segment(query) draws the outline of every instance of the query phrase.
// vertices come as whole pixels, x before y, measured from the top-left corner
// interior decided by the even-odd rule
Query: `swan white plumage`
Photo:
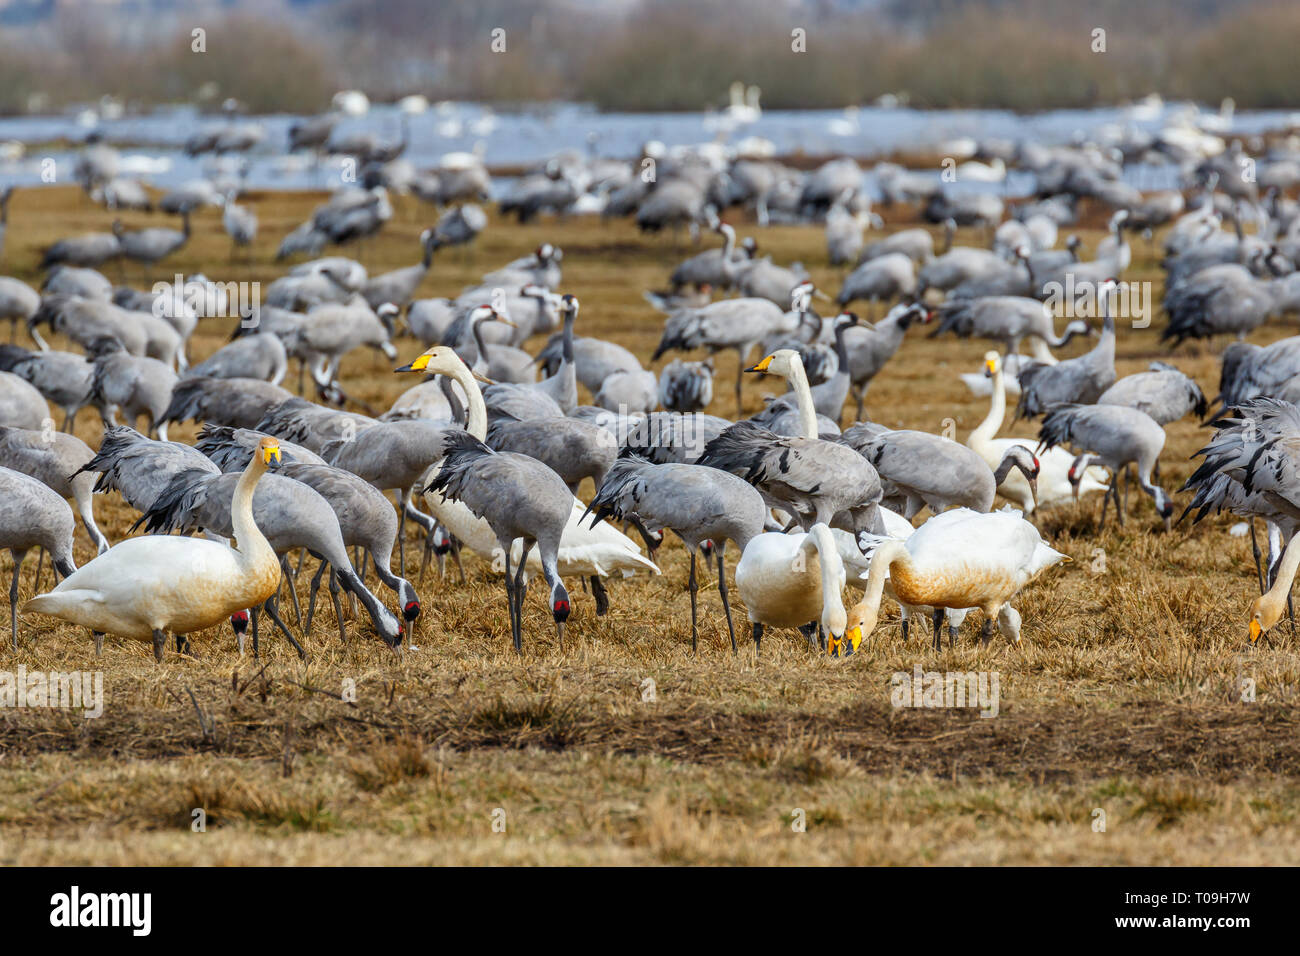
[[[833,534],[842,560],[848,573],[848,584],[861,591],[866,588],[869,576],[870,560],[858,546],[856,538],[852,533],[833,528]],[[928,606],[907,605],[898,598],[886,576],[882,594],[899,604],[904,642],[908,639],[912,617],[916,617],[924,621],[932,619],[935,608]],[[899,541],[906,541],[916,530],[905,517],[882,506],[879,511],[887,536]],[[954,643],[961,626],[971,609],[943,608],[949,631],[950,643]]]
[[[1003,359],[997,351],[991,350],[985,353],[985,374],[992,382],[989,411],[984,421],[969,434],[965,444],[981,456],[995,471],[1010,447],[1019,445],[1026,448],[1034,455],[1038,442],[1031,438],[995,438],[1003,424],[1006,411]],[[1074,458],[1068,451],[1058,447],[1036,455],[1039,465],[1037,484],[1037,507],[1072,501],[1075,492],[1068,477]],[[1035,510],[1035,501],[1028,481],[1017,469],[1012,469],[998,487],[997,492],[1028,515]],[[1104,471],[1092,466],[1085,475],[1080,486],[1080,494],[1108,489]]]
[[[52,591],[29,600],[22,610],[46,614],[89,628],[95,634],[109,633],[129,638],[153,640],[155,657],[161,661],[167,630],[180,636],[218,624],[236,611],[259,606],[275,593],[280,583],[280,565],[275,552],[255,522],[252,509],[253,490],[272,459],[279,461],[280,447],[276,439],[265,437],[235,486],[230,517],[239,549],[218,541],[166,535],[146,535],[124,540],[61,581]]]
[[[656,564],[644,556],[632,540],[605,522],[593,528],[579,524],[586,505],[574,497],[571,513],[562,534],[558,555],[558,571],[561,577],[592,576],[604,577],[617,573],[627,576],[637,572],[661,573]],[[467,430],[475,437],[485,441],[487,429],[486,407],[474,375],[450,347],[438,346],[430,349],[399,371],[411,371],[445,375],[459,385],[467,400]],[[462,503],[447,499],[436,491],[425,493],[423,497],[432,515],[454,536],[486,560],[495,561],[499,545],[487,521],[476,516]],[[525,574],[528,579],[541,571],[540,552],[534,548],[529,554]],[[426,487],[441,464],[435,461],[421,479],[418,487]],[[516,565],[523,544],[517,541],[512,548],[511,565]]]
[[[1019,616],[1011,613],[1008,602],[1041,573],[1069,557],[1051,548],[1019,511],[1009,508],[987,514],[962,508],[948,511],[929,519],[905,541],[859,532],[858,543],[873,555],[864,599],[849,612],[847,639],[853,644],[876,627],[886,576],[900,601],[915,605],[950,608],[980,608],[985,614],[980,637],[987,644],[995,621],[1010,643],[1019,643]]]
[[[842,601],[842,592],[846,582],[846,571],[830,527],[818,522],[806,533],[786,534],[771,532],[756,535],[746,546],[736,567],[736,583],[751,622],[756,651],[760,644],[764,627],[801,627],[818,620],[827,638],[827,651],[834,655],[853,653],[858,641],[846,642],[847,615]]]

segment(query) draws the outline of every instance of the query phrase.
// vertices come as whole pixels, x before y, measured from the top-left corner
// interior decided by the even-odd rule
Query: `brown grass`
[[[1286,624],[1254,650],[1245,641],[1245,611],[1254,588],[1249,539],[1228,537],[1226,517],[1164,533],[1146,497],[1132,501],[1128,525],[1096,532],[1096,500],[1044,514],[1042,528],[1072,559],[1023,594],[1024,650],[978,646],[968,629],[957,648],[936,654],[915,642],[904,647],[893,609],[855,657],[839,664],[811,653],[796,633],[774,633],[758,660],[748,647],[731,656],[714,582],[704,584],[700,653],[691,655],[684,554],[663,548],[661,577],[612,582],[610,615],[599,619],[579,586],[565,646],[558,646],[542,601],[529,597],[522,658],[510,651],[500,582],[470,558],[467,586],[432,573],[419,585],[425,606],[411,650],[398,658],[355,620],[343,645],[329,610],[314,625],[306,664],[271,637],[262,663],[239,657],[227,628],[194,636],[199,660],[169,656],[160,667],[144,645],[110,639],[99,662],[85,633],[44,618],[24,618],[14,669],[103,669],[106,713],[98,721],[56,711],[0,709],[0,863],[611,863],[1294,863],[1300,754],[1295,716],[1300,660]],[[615,338],[647,358],[662,327],[639,293],[660,284],[679,255],[670,238],[641,240],[627,223],[565,222],[492,226],[473,252],[441,255],[422,292],[446,295],[546,238],[564,247],[566,287],[583,299],[580,333]],[[915,331],[872,390],[869,412],[880,421],[937,431],[950,416],[963,436],[985,413],[955,376],[977,368],[986,343],[930,339]],[[215,213],[200,215],[192,244],[150,280],[204,268],[213,277],[271,281],[274,245],[321,197],[257,193],[249,199],[263,221],[253,267],[231,266]],[[62,188],[16,196],[3,271],[32,279],[40,248],[59,235],[107,227],[111,217]],[[925,669],[999,671],[1002,712],[986,721],[969,711],[892,710],[889,677],[920,662]],[[394,220],[362,253],[372,272],[413,262],[430,210],[402,199]],[[778,261],[802,259],[831,291],[838,287],[817,229],[776,227],[759,236]],[[351,392],[383,407],[405,386],[371,355],[354,355],[343,368]],[[1205,433],[1190,419],[1173,425],[1161,468],[1168,488],[1182,483]],[[1120,330],[1119,373],[1126,374],[1165,354],[1152,330]],[[1185,348],[1175,359],[1213,395],[1218,363],[1212,350]],[[136,516],[113,494],[97,502],[103,528],[118,541]],[[204,323],[192,346],[200,358],[226,340],[229,322]],[[728,414],[734,359],[721,357],[717,412]],[[1148,246],[1139,241],[1131,278],[1160,280]],[[84,413],[77,433],[97,445],[100,425]],[[345,677],[357,682],[355,705],[335,699]],[[757,409],[766,384],[747,383],[746,407]],[[1241,702],[1241,678],[1255,678],[1258,701]],[[34,594],[34,563],[27,564],[19,599]],[[654,677],[658,700],[642,703],[639,684]],[[214,724],[203,733],[186,687]],[[192,831],[193,809],[207,813],[206,833]],[[1090,571],[1097,547],[1106,552],[1105,574]],[[1280,325],[1257,333],[1261,342],[1290,332]],[[1105,810],[1106,832],[1093,832],[1096,809]],[[78,561],[93,557],[88,541],[78,538]],[[911,221],[894,209],[890,228]]]

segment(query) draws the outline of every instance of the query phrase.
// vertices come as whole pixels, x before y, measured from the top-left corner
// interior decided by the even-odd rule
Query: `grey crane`
[[[710,249],[692,256],[677,265],[670,277],[671,294],[676,294],[685,286],[692,285],[698,290],[706,286],[725,290],[735,286],[742,266],[749,259],[744,252],[736,254],[736,230],[729,224],[719,221],[713,229],[725,238],[722,248]]]
[[[45,250],[40,265],[44,271],[58,265],[95,268],[120,257],[123,253],[123,247],[117,235],[112,232],[107,233],[90,233],[58,240]]]
[[[946,292],[963,282],[981,276],[1000,273],[1007,268],[1007,262],[1002,256],[990,250],[963,246],[950,248],[921,267],[917,273],[918,287],[921,291],[935,289]]]
[[[101,337],[116,338],[130,354],[145,355],[149,344],[149,332],[144,322],[136,320],[146,314],[130,312],[106,301],[58,294],[44,297],[41,307],[29,322],[29,330],[42,351],[49,347],[39,332],[38,325],[48,323],[53,330],[64,334],[87,349]],[[154,323],[165,325],[164,321],[148,316]],[[179,337],[171,330],[174,341],[179,345]]]
[[[592,401],[596,406],[613,411],[620,411],[625,414],[640,414],[653,410],[658,403],[657,380],[653,371],[639,370],[616,370],[606,377],[594,394]]]
[[[197,420],[243,428],[254,428],[271,409],[291,399],[302,402],[285,389],[260,379],[236,378],[220,378],[203,376],[182,379],[173,387],[171,400],[163,416],[163,421],[168,423]]]
[[[702,412],[713,400],[713,359],[697,362],[687,362],[675,358],[660,371],[658,396],[660,404],[669,411],[683,413]]]
[[[1296,464],[1293,451],[1295,441],[1300,435],[1300,413],[1292,403],[1269,398],[1250,399],[1211,423],[1216,430],[1214,437],[1193,456],[1204,459],[1180,490],[1196,492],[1179,520],[1186,518],[1188,513],[1197,512],[1193,521],[1199,521],[1208,513],[1226,510],[1251,520],[1252,543],[1260,593],[1265,593],[1276,578],[1284,541],[1290,543],[1300,526],[1300,511],[1296,502]],[[1268,559],[1264,568],[1260,567],[1261,553],[1254,535],[1254,518],[1263,518],[1268,528]]]
[[[113,285],[102,273],[90,268],[82,268],[60,264],[49,271],[41,287],[42,293],[47,296],[75,296],[102,301],[111,301],[113,294]]]
[[[482,392],[490,411],[500,408],[518,418],[537,417],[534,413],[515,414],[520,402],[537,401],[540,395],[543,399],[551,399],[563,414],[577,407],[578,403],[577,380],[573,331],[579,309],[579,301],[574,295],[564,295],[562,299],[563,319],[561,361],[554,374],[537,383],[523,384],[502,383],[491,385]],[[511,407],[507,408],[501,403],[511,401]]]
[[[856,262],[863,246],[863,232],[872,219],[868,201],[855,189],[846,189],[836,200],[827,211],[825,222],[825,232],[829,262],[833,265],[841,265]],[[880,223],[879,217],[874,218]]]
[[[93,342],[92,398],[100,408],[105,425],[116,424],[116,413],[120,409],[133,426],[141,415],[147,415],[150,433],[156,430],[160,439],[167,440],[167,413],[172,399],[172,391],[179,379],[169,365],[147,356],[133,356],[126,352],[119,341],[113,338],[103,337]]]
[[[19,321],[27,326],[40,308],[41,300],[39,293],[21,280],[9,277],[0,277],[0,319],[9,319],[11,327],[10,342],[16,341],[17,328]]]
[[[1161,333],[1161,340],[1170,342],[1175,347],[1190,338],[1210,338],[1221,334],[1234,335],[1240,340],[1271,317],[1288,309],[1291,287],[1286,279],[1263,279],[1255,277],[1246,266],[1234,263],[1210,266],[1197,272],[1175,287],[1167,289],[1163,304],[1170,320]]]
[[[338,369],[343,357],[355,349],[364,346],[380,351],[389,359],[396,359],[397,353],[391,341],[392,330],[389,324],[398,311],[390,302],[381,305],[378,313],[374,312],[364,300],[356,297],[347,304],[324,304],[312,309],[295,337],[294,348],[306,354],[312,377],[321,396],[342,405],[347,397],[338,382]]]
[[[353,473],[326,464],[307,449],[287,443],[282,447],[284,458],[274,472],[308,485],[328,501],[336,514],[345,545],[363,550],[373,561],[378,579],[396,594],[408,627],[419,617],[421,607],[417,593],[409,581],[391,572],[391,559],[398,532],[398,522],[390,503],[380,490]],[[240,472],[256,449],[263,433],[250,430],[208,425],[201,432],[196,447],[215,462],[224,473]],[[311,583],[304,633],[309,633],[318,590],[324,568],[323,564]],[[341,609],[333,591],[336,615]]]
[[[576,379],[594,393],[612,373],[623,371],[634,372],[643,370],[640,362],[634,354],[619,344],[602,339],[590,337],[574,336],[572,340]],[[559,369],[563,354],[563,332],[552,335],[533,361],[542,367],[548,376],[554,376]],[[498,376],[488,372],[488,377],[496,379]]]
[[[441,215],[433,229],[433,240],[435,248],[439,248],[471,244],[486,227],[488,222],[486,213],[476,204],[466,203],[449,210]]]
[[[1207,400],[1199,385],[1191,378],[1174,366],[1161,362],[1151,362],[1149,370],[1120,378],[1097,399],[1097,405],[1124,405],[1142,410],[1163,426],[1192,413],[1201,419],[1206,414]]]
[[[98,553],[103,554],[109,547],[109,542],[98,527],[94,516],[93,493],[98,475],[82,469],[96,455],[82,440],[71,435],[6,427],[0,427],[0,466],[31,476],[44,484],[61,497],[75,501],[77,513]]]
[[[484,333],[485,323],[497,322],[507,327],[513,327],[514,323],[490,306],[484,305],[471,310],[449,328],[443,338],[444,342],[451,345],[466,364],[480,374],[496,382],[516,384],[532,384],[536,382],[535,362],[541,361],[541,357],[535,360],[527,351],[502,342],[489,343],[489,337]],[[562,336],[556,335],[555,364],[549,366],[548,373],[554,374],[562,357]]]
[[[385,303],[391,303],[400,309],[408,305],[431,268],[434,252],[437,247],[435,230],[427,229],[420,234],[422,257],[419,263],[372,277],[362,286],[362,295],[371,308],[377,310]]]
[[[880,239],[866,244],[858,257],[858,265],[888,254],[900,253],[907,256],[918,268],[934,258],[933,236],[928,229],[916,227],[898,231]]]
[[[49,410],[44,398],[38,390],[21,377],[11,372],[0,372],[0,425],[39,430],[45,427],[45,422],[51,422],[49,428],[54,428],[49,417]]]
[[[775,265],[768,256],[750,261],[743,268],[737,286],[742,296],[766,299],[784,308],[796,300],[796,292],[807,284],[807,292],[825,298],[823,294],[812,288],[806,270],[800,265],[785,267]]]
[[[1038,464],[1031,452],[1022,446],[1013,446],[994,472],[978,453],[950,439],[916,430],[891,430],[878,425],[858,424],[846,430],[838,439],[865,457],[875,468],[884,487],[884,504],[910,520],[927,506],[936,515],[951,507],[964,507],[981,512],[991,511],[997,488],[1013,468],[1019,469],[1036,493]]]
[[[39,481],[25,474],[6,467],[0,467],[0,546],[9,549],[14,565],[10,590],[12,649],[18,651],[17,622],[17,607],[19,576],[24,558],[31,548],[38,547],[50,553],[55,568],[59,575],[66,577],[76,570],[72,552],[73,520],[71,510],[62,498]]]
[[[1224,350],[1221,360],[1220,388],[1215,400],[1217,407],[1212,416],[1217,418],[1222,411],[1258,397],[1275,397],[1292,380],[1300,374],[1300,336],[1292,336],[1262,347],[1248,343],[1232,343]]]
[[[278,386],[286,374],[288,358],[284,344],[278,336],[269,331],[258,328],[254,334],[243,335],[219,349],[203,361],[185,370],[183,378],[208,377],[224,379],[235,378],[258,379]]]
[[[529,456],[542,462],[556,472],[575,495],[582,480],[590,476],[596,488],[600,487],[617,454],[617,444],[613,436],[600,426],[569,417],[520,420],[500,416],[493,420],[488,430],[486,444],[495,451],[507,451]]]
[[[652,412],[641,421],[628,427],[621,424],[619,437],[622,447],[655,463],[677,462],[695,463],[703,453],[709,442],[732,424],[728,419],[701,413]]]
[[[532,547],[539,548],[543,576],[550,588],[549,603],[560,642],[571,609],[569,596],[559,575],[557,565],[559,542],[572,510],[573,497],[558,474],[534,458],[509,452],[495,452],[468,432],[462,431],[449,434],[443,464],[425,491],[438,491],[450,499],[460,501],[476,516],[486,521],[493,531],[503,556],[514,649],[522,653],[522,609],[527,586],[524,574]],[[518,571],[511,577],[510,556],[515,539],[523,539]]]
[[[337,516],[325,497],[302,483],[281,475],[268,474],[259,482],[253,498],[254,518],[284,566],[286,554],[302,548],[329,565],[341,584],[363,604],[377,633],[391,648],[400,645],[405,627],[363,583],[350,563]],[[148,532],[202,531],[228,539],[234,535],[230,511],[238,474],[222,474],[213,467],[178,471],[140,521]],[[305,653],[281,619],[278,610],[278,595],[273,594],[262,607],[304,658]],[[253,620],[254,649],[257,654],[257,631],[255,614]]]
[[[121,244],[122,255],[126,258],[146,266],[152,265],[164,258],[180,250],[188,241],[191,234],[190,213],[188,209],[182,211],[181,216],[183,225],[181,230],[155,227],[131,231],[125,230],[120,220],[113,221],[113,233]]]
[[[1059,337],[1055,332],[1053,316],[1049,307],[1039,300],[1021,296],[992,296],[982,298],[949,300],[943,303],[935,310],[939,322],[930,337],[936,337],[951,332],[961,338],[976,337],[1001,342],[1007,355],[1017,353],[1024,338],[1031,338],[1052,349],[1065,347],[1076,336],[1090,334],[1089,325],[1082,319],[1070,320]]]
[[[866,394],[871,382],[900,348],[908,329],[914,321],[928,322],[931,316],[929,309],[921,303],[895,305],[886,316],[872,327],[858,326],[847,331],[844,336],[850,376],[850,389],[856,400],[856,419],[863,418]]]
[[[1021,389],[1016,418],[1035,417],[1061,403],[1092,404],[1116,381],[1115,348],[1116,333],[1110,293],[1116,287],[1113,281],[1103,282],[1098,294],[1106,302],[1103,330],[1095,347],[1084,355],[1054,364],[1032,363],[1022,368],[1019,375]]]
[[[752,538],[763,531],[767,510],[761,495],[744,480],[728,472],[696,464],[673,463],[655,464],[633,453],[624,453],[613,465],[582,517],[593,514],[592,524],[611,517],[636,523],[645,537],[668,530],[680,536],[690,555],[688,586],[691,601],[692,651],[696,650],[698,640],[696,554],[706,542],[711,543],[717,562],[719,590],[734,654],[737,648],[726,580],[725,551],[728,540],[742,551]]]
[[[894,252],[872,258],[860,264],[846,278],[836,301],[842,307],[858,299],[864,299],[873,304],[913,296],[918,288],[914,261],[904,253]]]
[[[223,228],[231,240],[231,250],[230,257],[233,262],[236,249],[242,247],[246,249],[251,262],[251,245],[258,233],[258,218],[252,210],[235,202],[235,193],[232,191],[226,194],[222,218]]]
[[[1152,475],[1166,440],[1164,429],[1145,412],[1128,406],[1063,404],[1052,408],[1045,417],[1040,430],[1038,452],[1059,445],[1070,445],[1079,455],[1069,471],[1069,478],[1077,493],[1078,484],[1089,465],[1098,464],[1111,470],[1112,480],[1102,507],[1101,524],[1104,525],[1106,502],[1113,495],[1120,525],[1125,521],[1118,488],[1119,473],[1130,464],[1136,465],[1139,486],[1154,500],[1157,511],[1169,529],[1174,504],[1163,488],[1153,483]]]
[[[742,408],[742,391],[743,371],[753,348],[767,336],[788,327],[787,314],[773,302],[762,298],[742,297],[712,303],[697,309],[684,310],[668,317],[663,334],[650,361],[656,361],[669,350],[687,351],[703,347],[712,354],[729,349],[737,353],[739,367],[735,388],[735,395],[738,415]]]
[[[1034,289],[1032,270],[1029,262],[1031,254],[1028,246],[1022,245],[1012,250],[1013,261],[1004,265],[1000,270],[993,270],[963,281],[949,290],[949,298],[978,298],[990,296],[1016,296],[1029,295]]]
[[[0,345],[0,370],[16,374],[34,386],[46,400],[63,409],[65,417],[60,430],[71,433],[77,411],[96,400],[93,395],[93,364],[80,354],[55,350],[33,351],[14,345]]]
[[[744,421],[734,424],[710,441],[696,463],[732,473],[754,485],[769,505],[794,515],[804,530],[817,522],[829,524],[840,513],[848,513],[848,527],[868,529],[878,524],[877,510],[883,493],[879,476],[867,460],[849,447],[817,438],[781,436],[752,422]]]

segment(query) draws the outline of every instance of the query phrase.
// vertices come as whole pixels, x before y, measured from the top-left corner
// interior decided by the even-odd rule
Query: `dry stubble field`
[[[0,710],[0,862],[30,864],[830,863],[835,864],[1255,864],[1300,862],[1295,835],[1300,779],[1297,639],[1284,623],[1258,649],[1247,646],[1245,613],[1255,585],[1248,538],[1228,537],[1226,516],[1165,534],[1147,498],[1138,497],[1125,527],[1096,531],[1097,499],[1045,513],[1041,527],[1074,562],[1054,569],[1022,595],[1024,649],[979,646],[969,625],[957,649],[935,654],[924,640],[903,646],[894,607],[854,657],[839,663],[814,654],[796,633],[773,632],[757,661],[749,647],[732,656],[714,582],[703,586],[701,649],[691,655],[685,556],[678,545],[661,549],[662,577],[613,582],[611,613],[599,620],[581,588],[562,649],[535,588],[528,601],[523,657],[511,652],[501,584],[482,563],[467,558],[468,585],[425,577],[414,650],[395,656],[356,620],[342,645],[328,607],[304,641],[312,656],[303,664],[283,641],[267,638],[262,662],[238,656],[229,627],[196,636],[197,660],[170,655],[159,667],[145,645],[109,639],[98,662],[88,634],[45,618],[22,619],[20,649],[5,669],[104,671],[105,715],[96,721],[56,710]],[[668,237],[641,238],[628,222],[548,221],[524,227],[495,221],[472,252],[440,255],[420,294],[451,295],[485,271],[547,240],[564,247],[565,288],[582,299],[578,333],[616,338],[647,360],[663,322],[640,298],[687,252]],[[986,412],[956,376],[979,368],[986,342],[929,339],[916,328],[871,390],[868,414],[885,423],[937,431],[950,416],[963,436]],[[262,229],[252,266],[229,266],[217,212],[198,215],[191,244],[148,281],[202,269],[213,279],[273,280],[275,243],[324,197],[320,194],[254,194]],[[17,195],[2,272],[35,281],[39,250],[58,236],[108,227],[112,217],[67,188]],[[889,677],[918,663],[926,669],[999,672],[1001,713],[986,721],[969,710],[893,710]],[[405,198],[389,226],[360,253],[372,273],[410,263],[433,212]],[[772,227],[758,237],[779,262],[801,259],[833,294],[840,278],[826,263],[821,229]],[[356,354],[343,365],[348,391],[382,408],[406,386],[379,356]],[[1165,482],[1182,482],[1205,432],[1189,419],[1172,426],[1162,466]],[[1119,329],[1120,375],[1169,355],[1157,342],[1158,316],[1151,330]],[[1187,347],[1173,358],[1213,396],[1218,382],[1215,353]],[[113,494],[98,501],[102,528],[118,541],[136,516]],[[226,341],[231,321],[204,323],[190,347],[196,361]],[[721,356],[715,413],[730,414],[734,359]],[[1150,245],[1137,240],[1131,278],[1160,281]],[[83,411],[77,434],[97,446],[98,416]],[[747,382],[746,408],[756,410],[771,382]],[[1093,248],[1103,216],[1094,210],[1082,235]],[[336,699],[345,677],[357,681],[355,705]],[[909,211],[885,210],[890,229],[912,222]],[[1242,678],[1256,680],[1257,701],[1240,701]],[[34,561],[27,562],[20,599],[33,594]],[[192,832],[193,809],[206,810],[207,832]],[[654,679],[658,700],[643,703],[639,685]],[[79,526],[77,561],[94,556]],[[404,361],[420,350],[408,337],[398,342]],[[212,722],[205,735],[187,690]],[[1292,330],[1269,326],[1256,340],[1279,338]],[[1095,548],[1105,549],[1105,573],[1093,572]],[[1096,808],[1106,811],[1105,833],[1092,828]],[[192,441],[196,428],[183,426],[172,437]],[[128,227],[159,218],[129,213]],[[807,830],[791,828],[798,807]]]

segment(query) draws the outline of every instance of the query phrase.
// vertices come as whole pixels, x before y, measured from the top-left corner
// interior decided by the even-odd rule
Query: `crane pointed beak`
[[[475,380],[481,383],[489,385],[497,384],[495,381],[471,369],[471,374]]]
[[[1037,510],[1039,506],[1038,499],[1038,479],[1035,477],[1028,480],[1028,481],[1035,510]],[[1076,500],[1077,498],[1077,486],[1075,486]]]

